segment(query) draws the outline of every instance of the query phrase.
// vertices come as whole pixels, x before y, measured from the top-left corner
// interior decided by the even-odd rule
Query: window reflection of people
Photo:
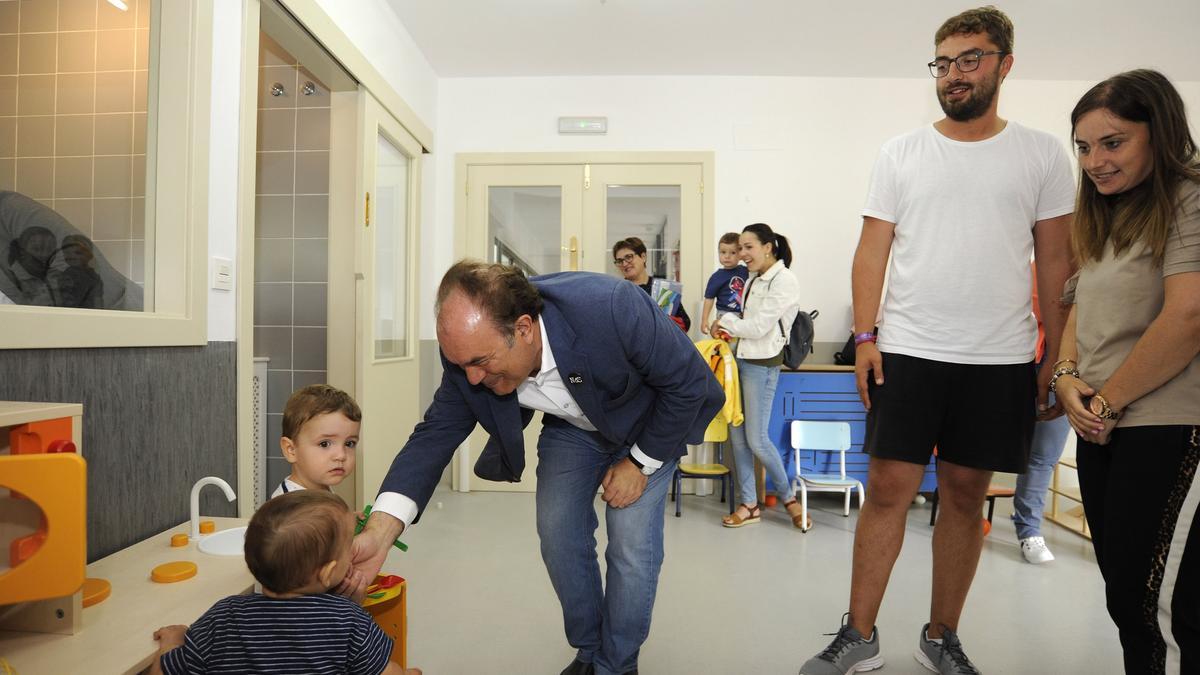
[[[637,237],[629,237],[617,242],[613,247],[613,256],[614,264],[626,279],[639,286],[650,295],[652,291],[653,277],[647,272],[647,249],[643,241]],[[685,332],[690,329],[691,321],[681,301],[671,317]]]
[[[81,235],[71,235],[64,238],[60,253],[67,268],[57,274],[56,282],[59,307],[103,308],[103,282],[93,267],[93,262],[95,257],[93,244],[88,238]]]
[[[11,304],[109,309],[140,311],[143,307],[143,292],[140,286],[116,270],[84,234],[54,210],[20,193],[0,190],[0,304]]]
[[[6,267],[4,272],[16,292],[5,292],[16,304],[28,305],[53,306],[57,304],[48,277],[51,262],[56,252],[57,242],[55,235],[45,227],[33,226],[22,230],[19,236],[9,242]]]

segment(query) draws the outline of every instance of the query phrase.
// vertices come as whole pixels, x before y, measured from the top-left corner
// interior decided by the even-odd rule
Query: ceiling
[[[933,49],[933,34],[942,21],[975,3],[940,0],[861,0],[855,3],[803,0],[449,0],[388,0],[439,77],[715,75],[745,76],[924,77]],[[1133,67],[1154,67],[1178,81],[1200,81],[1200,3],[1195,0],[1012,0],[996,0],[1016,25],[1014,78],[1050,80],[1096,80]]]

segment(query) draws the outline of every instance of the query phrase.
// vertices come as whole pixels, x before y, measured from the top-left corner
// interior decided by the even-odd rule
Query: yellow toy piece
[[[182,581],[194,577],[197,572],[197,566],[194,562],[186,561],[174,561],[159,565],[152,569],[151,574],[151,580],[160,583],[172,583]]]
[[[25,548],[20,551],[10,551],[10,557],[18,557],[19,563],[0,575],[0,596],[8,603],[24,602],[72,595],[83,586],[86,569],[86,463],[78,454],[60,452],[52,454],[28,454],[0,456],[0,485],[19,493],[21,498],[30,499],[41,511],[45,532],[39,531],[33,539],[25,539]]]
[[[109,597],[111,593],[111,584],[108,580],[101,578],[92,578],[90,577],[85,580],[83,587],[82,607],[86,608],[92,606],[101,602]]]

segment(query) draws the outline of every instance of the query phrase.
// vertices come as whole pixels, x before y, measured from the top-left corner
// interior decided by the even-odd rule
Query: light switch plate
[[[216,257],[212,257],[210,267],[212,275],[211,288],[217,290],[222,290],[233,291],[233,264],[232,260]]]

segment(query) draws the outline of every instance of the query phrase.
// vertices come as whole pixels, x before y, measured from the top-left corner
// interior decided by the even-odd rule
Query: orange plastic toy
[[[77,449],[74,443],[68,439],[72,437],[72,421],[69,417],[28,423],[13,427],[9,432],[10,455],[28,455],[66,453],[76,453]],[[9,567],[15,567],[31,557],[45,543],[48,526],[43,512],[37,531],[29,535],[14,539],[10,544],[9,557]],[[12,489],[9,496],[14,499],[29,499],[18,490]]]
[[[12,603],[59,597],[74,594],[84,584],[86,563],[86,463],[78,454],[60,452],[52,454],[19,454],[0,457],[0,485],[19,492],[22,498],[31,500],[42,511],[41,528],[37,533],[14,540],[10,550],[10,562],[18,562],[0,576],[0,597]]]
[[[394,575],[378,575],[374,583],[367,587],[367,597],[363,603],[364,608],[370,613],[383,632],[393,639],[394,645],[389,659],[402,667],[406,667],[406,581],[401,577]]]

